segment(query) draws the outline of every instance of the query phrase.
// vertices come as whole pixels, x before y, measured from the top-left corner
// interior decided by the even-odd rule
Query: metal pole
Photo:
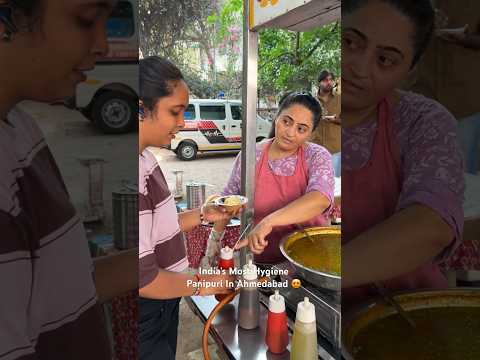
[[[249,22],[250,14],[249,1],[244,1],[243,55],[243,82],[242,91],[243,109],[242,144],[241,167],[241,193],[249,199],[248,207],[242,216],[241,230],[243,231],[249,222],[253,220],[253,205],[255,189],[256,139],[256,115],[257,93],[258,63],[258,32],[250,31]],[[246,263],[247,255],[247,248],[242,248],[240,254],[240,262],[242,267]]]

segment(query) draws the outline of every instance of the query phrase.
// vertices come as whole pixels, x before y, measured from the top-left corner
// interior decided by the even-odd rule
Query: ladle
[[[313,244],[314,242],[313,238],[310,235],[302,225],[298,224],[296,224],[297,228],[299,229],[305,234],[309,241]]]
[[[375,282],[374,285],[378,293],[381,295],[384,300],[395,308],[400,316],[402,318],[408,323],[410,327],[415,328],[416,328],[416,325],[414,321],[407,313],[403,308],[393,297],[385,287],[379,282]]]
[[[237,245],[240,241],[245,236],[247,232],[250,228],[252,224],[251,221],[250,224],[249,222],[243,231],[239,236],[237,240],[232,249],[235,249]]]

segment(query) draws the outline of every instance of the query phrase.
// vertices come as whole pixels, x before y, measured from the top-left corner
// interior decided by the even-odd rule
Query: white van
[[[185,112],[185,128],[181,130],[171,142],[171,148],[181,160],[192,160],[196,158],[197,153],[210,152],[224,152],[237,151],[241,149],[242,117],[242,103],[238,100],[191,99],[189,104]],[[257,115],[257,142],[267,138],[271,127],[271,122],[268,121]]]
[[[109,53],[104,58],[99,59],[94,70],[86,73],[88,80],[78,85],[75,98],[75,106],[100,129],[106,133],[123,133],[134,129],[138,123],[138,93],[139,89],[138,80],[138,0],[119,0],[107,23],[107,34],[109,46]]]

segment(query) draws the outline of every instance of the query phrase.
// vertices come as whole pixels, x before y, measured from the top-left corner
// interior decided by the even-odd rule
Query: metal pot
[[[186,186],[187,208],[191,210],[192,209],[199,208],[205,202],[206,196],[206,184],[194,182],[186,183]]]
[[[285,257],[294,267],[298,275],[312,284],[321,288],[338,291],[341,289],[341,276],[333,275],[312,269],[296,261],[290,257],[287,251],[290,246],[297,241],[306,238],[306,234],[302,231],[297,231],[283,238],[280,244],[280,250]],[[338,241],[341,242],[341,231],[339,228],[317,227],[304,229],[306,230],[310,236],[320,235],[338,237]]]
[[[404,309],[408,311],[417,309],[462,306],[473,306],[480,307],[480,288],[451,288],[449,289],[408,291],[395,293],[395,298]],[[387,304],[380,298],[376,298],[371,301],[360,306],[355,310],[347,314],[342,314],[342,355],[345,360],[355,360],[352,354],[352,349],[356,335],[371,324],[390,315],[395,314],[395,309]]]

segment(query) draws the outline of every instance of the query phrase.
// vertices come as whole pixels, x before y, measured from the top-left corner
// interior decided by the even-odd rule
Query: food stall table
[[[237,312],[239,295],[231,303],[224,306],[220,311],[214,320],[210,329],[210,333],[221,347],[230,360],[289,360],[290,356],[290,345],[285,353],[279,355],[268,352],[265,342],[266,326],[268,313],[268,309],[262,304],[260,306],[260,319],[258,329],[248,330],[241,329],[237,325]],[[218,303],[213,296],[203,297],[198,297],[194,296],[185,299],[194,313],[205,323],[208,317],[214,308]],[[335,360],[320,344],[319,349],[319,360]],[[287,312],[289,327],[294,323],[294,314]]]

